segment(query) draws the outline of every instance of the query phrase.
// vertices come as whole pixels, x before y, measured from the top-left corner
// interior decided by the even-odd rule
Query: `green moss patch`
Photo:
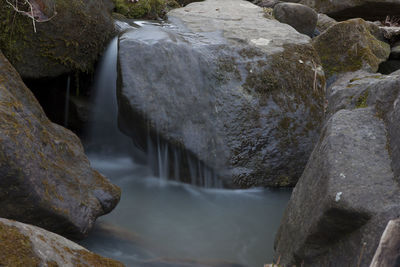
[[[131,2],[127,0],[113,0],[115,7],[115,11],[123,15],[128,18],[137,19],[141,18],[146,19],[155,19],[164,17],[169,8],[175,8],[180,6],[176,1],[166,0],[140,0],[137,2]]]
[[[369,97],[369,92],[367,89],[365,92],[360,95],[355,104],[356,108],[364,108],[368,107],[367,103],[368,95]]]
[[[370,33],[369,26],[363,19],[353,19],[347,21],[341,22],[331,27],[315,39],[313,44],[320,56],[325,73],[329,77],[338,73],[351,72],[363,69],[370,71],[377,71],[380,63],[388,57],[390,53],[390,46],[386,43],[378,40]]]

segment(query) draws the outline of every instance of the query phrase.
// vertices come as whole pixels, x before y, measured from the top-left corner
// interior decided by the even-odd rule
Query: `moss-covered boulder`
[[[138,137],[147,138],[149,132],[175,146],[189,152],[221,177],[227,186],[243,187],[260,186],[290,186],[295,184],[302,171],[316,139],[324,113],[325,80],[318,56],[307,36],[299,33],[287,24],[265,18],[262,8],[242,0],[206,0],[171,11],[168,15],[172,22],[186,27],[161,28],[148,26],[122,35],[119,42],[120,87],[118,91],[120,128],[137,141]],[[173,167],[174,161],[185,169],[184,160],[180,161],[172,154],[169,161]],[[190,182],[198,181],[197,177],[181,175]],[[192,170],[189,162],[185,168]],[[140,140],[142,144],[146,145],[146,140]]]
[[[112,34],[114,29],[106,1],[90,0],[85,1],[77,0],[34,0],[35,13],[41,20],[47,22],[36,23],[37,32],[35,34],[31,19],[17,12],[4,0],[0,0],[0,48],[4,54],[16,68],[23,78],[31,78],[54,77],[66,73],[77,71],[89,72]],[[28,10],[26,6],[20,5],[21,9]]]
[[[128,18],[136,19],[140,18],[147,19],[156,19],[165,16],[165,9],[167,6],[167,0],[141,0],[137,1],[117,0],[113,0],[115,5],[115,12],[123,15]]]
[[[84,237],[90,231],[97,217],[109,212],[113,209],[120,199],[120,189],[91,167],[77,136],[68,130],[49,121],[31,92],[24,84],[15,70],[0,52],[0,217],[12,219],[36,225],[57,233],[78,238]]]
[[[124,265],[117,261],[100,256],[89,251],[75,243],[65,238],[35,226],[0,218],[0,266],[28,266],[32,267],[41,266],[66,266],[70,267],[75,266],[117,267],[123,267]]]
[[[390,45],[375,38],[375,36],[371,33],[373,25],[366,22],[362,19],[353,19],[338,23],[332,26],[316,38],[314,39],[313,44],[319,55],[327,78],[331,77],[336,74],[361,70],[373,72],[377,71],[380,63],[384,61],[389,57],[390,51]]]

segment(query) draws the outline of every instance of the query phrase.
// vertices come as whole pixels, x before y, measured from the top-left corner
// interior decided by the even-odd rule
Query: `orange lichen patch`
[[[80,251],[75,250],[76,259],[76,263],[75,263],[77,267],[90,267],[94,266],[99,267],[124,267],[125,265],[118,261],[103,257],[85,250],[78,250]]]
[[[31,241],[28,237],[20,233],[18,228],[4,224],[0,222],[0,266],[33,266],[31,267],[39,266],[40,260],[34,253]]]

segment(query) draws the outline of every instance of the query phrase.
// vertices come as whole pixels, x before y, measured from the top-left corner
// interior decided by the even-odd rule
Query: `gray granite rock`
[[[262,8],[242,0],[208,0],[203,2],[193,3],[184,8],[171,11],[169,17],[178,27],[170,28],[147,27],[122,35],[120,41],[119,60],[120,64],[119,115],[121,129],[130,136],[137,136],[138,131],[146,134],[150,131],[158,134],[169,143],[184,148],[219,174],[228,186],[242,187],[259,186],[282,186],[295,184],[305,165],[306,159],[311,151],[317,136],[323,116],[324,88],[324,77],[315,51],[310,44],[310,38],[295,31],[292,27],[264,17]]]

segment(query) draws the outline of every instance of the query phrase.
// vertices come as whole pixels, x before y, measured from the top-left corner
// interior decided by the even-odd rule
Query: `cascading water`
[[[273,239],[285,206],[290,196],[290,190],[270,190],[266,189],[232,190],[208,188],[220,186],[214,174],[201,163],[190,157],[184,158],[183,154],[156,137],[156,142],[149,138],[147,156],[134,147],[133,142],[118,131],[117,122],[116,80],[117,76],[117,39],[114,39],[106,50],[98,68],[97,77],[93,91],[95,92],[94,113],[87,140],[85,145],[92,165],[123,189],[120,203],[112,213],[99,219],[95,231],[81,244],[98,253],[122,261],[128,266],[152,266],[162,266],[159,259],[166,258],[177,260],[193,260],[205,262],[212,260],[236,263],[251,267],[261,266],[272,261],[273,247]],[[184,160],[188,162],[190,179],[193,184],[202,184],[204,188],[178,182],[186,177],[179,171],[179,163]],[[147,157],[147,164],[139,163],[133,159]]]

